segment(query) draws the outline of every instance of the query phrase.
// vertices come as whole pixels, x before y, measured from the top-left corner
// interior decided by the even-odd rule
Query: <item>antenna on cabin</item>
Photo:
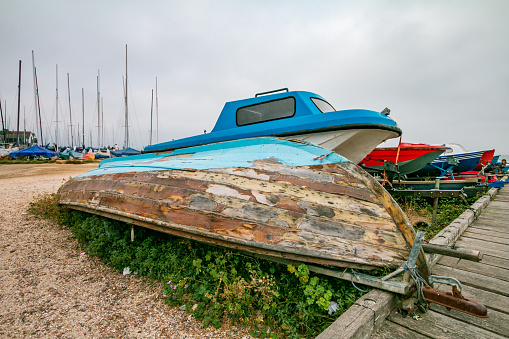
[[[289,92],[288,88],[283,88],[275,90],[259,93],[255,94],[255,98],[256,97],[263,95],[270,94],[283,91],[288,92]]]

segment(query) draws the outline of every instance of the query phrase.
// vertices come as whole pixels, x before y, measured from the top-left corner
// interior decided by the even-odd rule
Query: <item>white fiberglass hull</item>
[[[333,151],[345,157],[357,165],[360,162],[381,143],[388,139],[395,138],[399,136],[398,132],[378,129],[346,129],[344,130],[339,130],[322,132],[287,136],[286,139],[296,139],[305,141]]]

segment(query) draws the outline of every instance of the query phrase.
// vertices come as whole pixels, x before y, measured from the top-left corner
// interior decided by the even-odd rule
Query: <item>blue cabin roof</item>
[[[201,145],[216,142],[263,136],[276,136],[280,137],[341,129],[362,128],[378,128],[395,131],[401,135],[401,130],[393,120],[386,115],[372,110],[354,109],[337,111],[322,97],[314,93],[303,91],[290,91],[228,102],[225,105],[212,131],[208,133],[152,145],[145,147],[144,152],[165,151],[185,147]]]

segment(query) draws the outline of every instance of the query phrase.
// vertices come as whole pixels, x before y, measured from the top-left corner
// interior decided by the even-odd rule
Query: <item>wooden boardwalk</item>
[[[443,256],[432,269],[433,274],[453,277],[458,279],[462,284],[464,297],[484,304],[488,309],[488,318],[479,318],[452,310],[448,311],[444,307],[432,304],[428,312],[420,315],[422,319],[418,320],[411,317],[404,317],[396,311],[391,312],[378,330],[372,334],[373,338],[509,338],[509,185],[505,185],[498,193],[478,219],[464,232],[457,242],[457,246],[481,251],[484,255],[482,262],[478,263]],[[450,291],[450,286],[434,286],[437,288]]]

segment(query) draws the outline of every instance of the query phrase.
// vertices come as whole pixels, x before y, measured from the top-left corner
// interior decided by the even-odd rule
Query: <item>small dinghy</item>
[[[269,137],[238,140],[176,150],[169,153],[151,154],[103,160],[97,168],[67,182],[60,189],[61,203],[75,209],[97,214],[184,237],[270,256],[310,263],[367,269],[379,267],[400,267],[407,259],[416,233],[399,207],[374,178],[342,156],[312,144]],[[426,264],[421,254],[418,265]]]

